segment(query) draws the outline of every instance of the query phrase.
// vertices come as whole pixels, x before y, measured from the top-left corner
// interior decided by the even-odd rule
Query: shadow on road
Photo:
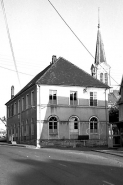
[[[122,185],[123,183],[123,165],[121,168],[121,166],[117,164],[117,167],[112,165],[103,165],[92,164],[88,163],[88,159],[84,162],[74,162],[67,159],[65,160],[57,160],[51,159],[49,156],[49,159],[45,158],[45,160],[42,158],[37,156],[37,158],[36,159],[32,159],[28,157],[24,159],[25,158],[19,159],[13,159],[13,162],[18,163],[18,169],[17,173],[14,173],[14,174],[10,172],[14,179],[15,185],[105,185],[109,184],[114,185]]]

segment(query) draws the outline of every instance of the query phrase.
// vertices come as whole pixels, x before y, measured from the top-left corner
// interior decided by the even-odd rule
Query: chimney
[[[54,64],[55,63],[57,59],[55,55],[53,55],[52,58],[52,64]]]
[[[14,98],[14,86],[11,86],[11,99]]]

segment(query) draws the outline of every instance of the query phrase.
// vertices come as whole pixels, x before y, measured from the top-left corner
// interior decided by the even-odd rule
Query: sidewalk
[[[104,148],[104,146],[100,147],[88,147],[84,146],[86,147],[74,147],[76,148],[68,147],[69,148],[63,147],[42,147],[45,148],[52,148],[64,150],[69,150],[84,151],[92,151],[97,152],[104,153],[117,156],[123,157],[123,147],[121,148],[116,148],[118,149],[113,148],[109,148],[105,146]],[[30,148],[37,149],[37,147],[33,145],[16,144],[7,143],[0,142],[0,145],[6,145],[16,147],[21,147]]]
[[[107,147],[107,149],[103,149],[93,148],[92,151],[103,153],[104,153],[117,156],[123,157],[123,148],[113,149],[112,147],[112,149]]]
[[[21,144],[13,144],[5,142],[0,142],[0,145],[6,145],[14,147],[19,147],[32,148],[36,149],[37,147],[33,145],[29,145]]]

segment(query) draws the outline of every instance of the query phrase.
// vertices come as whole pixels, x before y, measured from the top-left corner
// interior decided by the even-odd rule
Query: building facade
[[[109,87],[108,85],[101,82],[90,75],[81,69],[71,63],[65,59],[61,57],[57,59],[53,56],[51,64],[29,82],[15,97],[12,89],[12,98],[6,103],[7,109],[7,135],[8,141],[12,139],[18,143],[27,143],[39,146],[43,140],[76,140],[82,136],[88,136],[89,140],[107,140],[108,134],[107,128],[108,122],[107,99],[108,99],[107,90]]]
[[[119,122],[117,123],[116,124],[118,128],[120,137],[120,146],[123,147],[123,76],[122,79],[119,92],[120,98],[118,102],[119,110]]]

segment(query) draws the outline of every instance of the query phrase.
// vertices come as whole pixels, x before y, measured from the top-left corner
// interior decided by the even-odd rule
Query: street
[[[0,185],[123,185],[123,158],[121,157],[111,155],[107,154],[102,154],[97,152],[89,151],[64,150],[56,149],[51,149],[45,148],[37,149],[9,146],[0,146]]]

